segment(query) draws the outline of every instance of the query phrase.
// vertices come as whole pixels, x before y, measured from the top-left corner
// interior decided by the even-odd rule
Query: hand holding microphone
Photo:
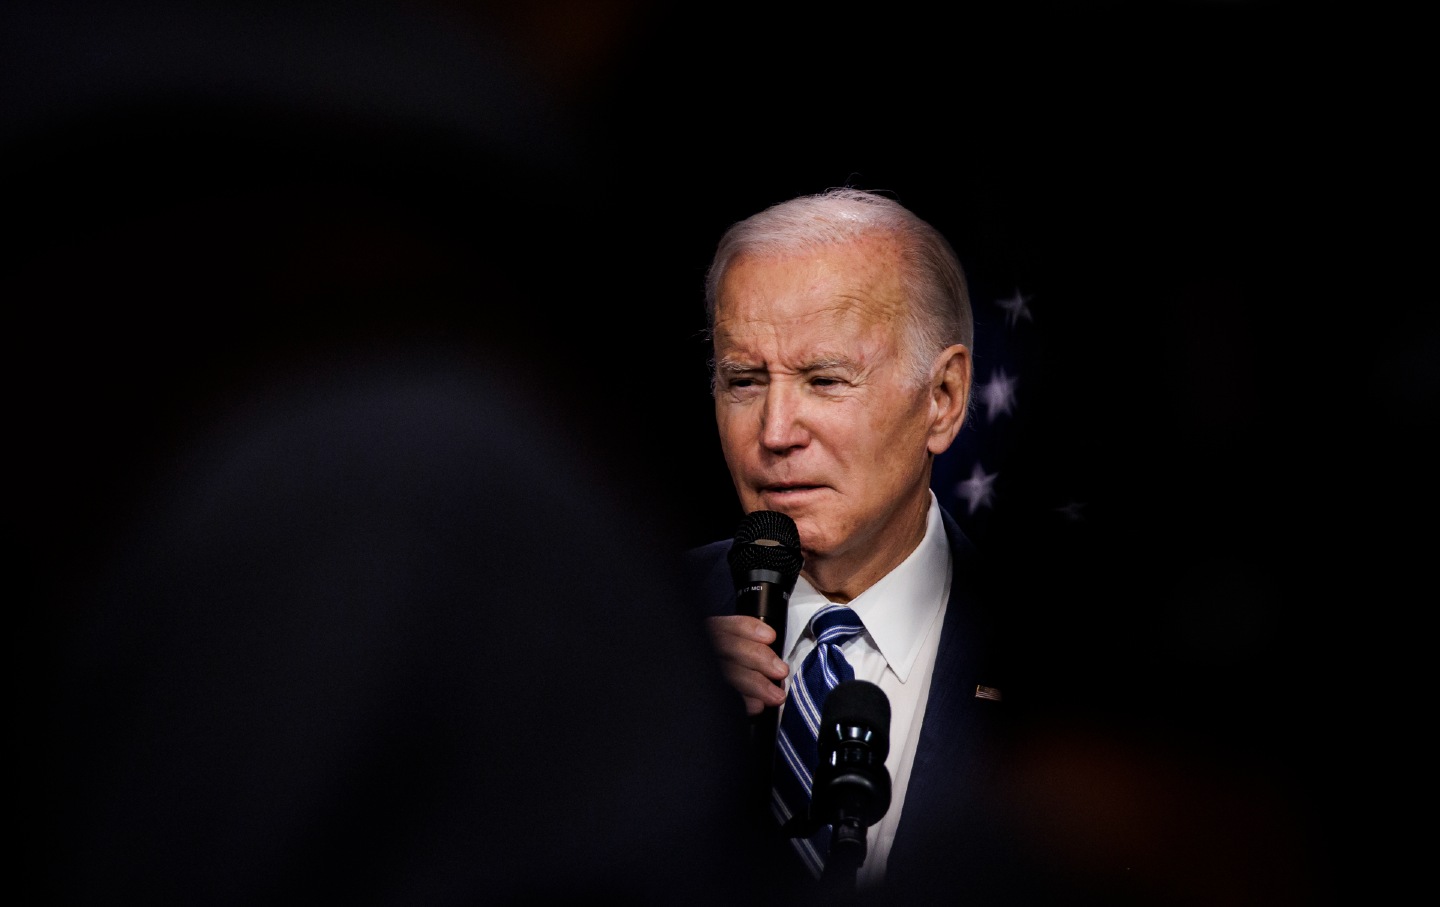
[[[736,614],[710,618],[706,622],[726,680],[743,697],[747,714],[753,717],[777,708],[784,702],[783,682],[789,671],[783,659],[786,611],[789,598],[804,563],[797,528],[790,517],[775,511],[757,511],[749,514],[740,522],[728,559],[736,592]]]
[[[789,599],[804,563],[797,528],[791,517],[771,510],[748,513],[739,527],[727,558],[736,592],[736,615],[712,618],[709,625],[727,680],[745,697],[746,711],[753,718],[752,738],[758,807],[768,812],[779,706],[785,701],[782,682],[789,673],[783,657]],[[783,832],[793,837],[809,837],[824,825],[832,828],[826,866],[827,875],[852,878],[866,855],[866,829],[883,818],[891,803],[891,779],[884,763],[889,754],[890,706],[887,696],[875,683],[851,679],[835,686],[823,700],[817,741],[819,761],[815,767],[809,808],[793,817]]]
[[[782,659],[788,601],[803,565],[798,529],[792,518],[777,511],[756,511],[746,515],[738,527],[734,542],[727,557],[736,591],[738,614],[756,616],[775,631],[776,638],[771,647]]]
[[[768,817],[779,708],[786,698],[782,684],[789,672],[783,658],[788,602],[804,562],[797,528],[792,518],[775,511],[754,511],[741,521],[727,556],[736,595],[736,614],[710,618],[707,624],[726,680],[742,695],[750,722],[750,772],[757,816]]]

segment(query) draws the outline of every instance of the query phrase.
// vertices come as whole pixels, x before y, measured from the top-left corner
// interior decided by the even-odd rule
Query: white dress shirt
[[[938,503],[932,491],[925,534],[920,544],[901,564],[848,604],[863,624],[866,630],[841,646],[843,654],[854,669],[856,678],[876,683],[887,696],[891,707],[890,747],[885,766],[892,780],[892,802],[881,820],[867,830],[866,858],[857,873],[857,885],[863,887],[883,881],[887,857],[898,825],[924,713],[951,582],[951,558]],[[829,602],[802,577],[797,581],[787,608],[785,649],[792,677],[797,676],[803,659],[814,647],[814,640],[805,633],[812,615]]]

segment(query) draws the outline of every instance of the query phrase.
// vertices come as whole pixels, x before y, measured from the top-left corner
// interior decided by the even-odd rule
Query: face
[[[937,426],[948,417],[934,382],[916,383],[903,343],[903,301],[898,279],[886,264],[889,242],[879,239],[776,257],[743,257],[732,266],[718,292],[714,338],[716,359],[716,416],[724,456],[744,511],[775,510],[796,520],[806,559],[805,574],[825,593],[858,583],[850,598],[901,562],[924,535],[932,454],[947,448],[957,427]]]

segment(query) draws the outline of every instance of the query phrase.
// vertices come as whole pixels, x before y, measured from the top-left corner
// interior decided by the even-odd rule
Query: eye
[[[752,372],[744,372],[742,373],[732,373],[725,377],[723,386],[726,391],[732,394],[743,395],[749,395],[763,386],[763,376]]]

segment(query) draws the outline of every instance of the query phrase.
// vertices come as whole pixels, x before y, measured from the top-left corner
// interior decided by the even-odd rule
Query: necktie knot
[[[820,609],[810,620],[810,630],[818,645],[841,645],[865,629],[854,611],[844,605],[830,604]]]

